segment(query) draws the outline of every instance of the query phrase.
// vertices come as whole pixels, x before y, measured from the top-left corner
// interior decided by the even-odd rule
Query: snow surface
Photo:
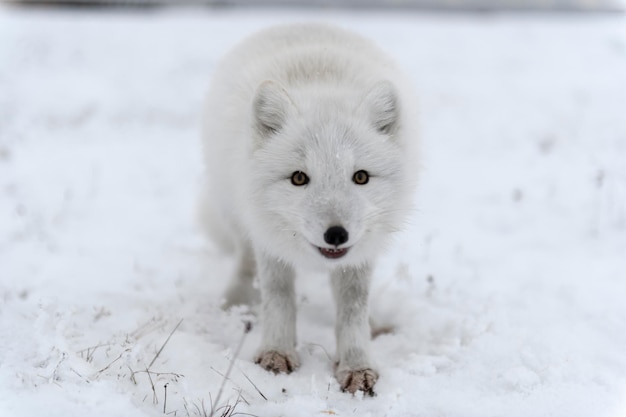
[[[243,320],[254,321],[223,390],[219,405],[239,403],[232,412],[264,416],[438,416],[442,417],[537,416],[626,416],[626,17],[617,15],[455,15],[363,12],[225,11],[202,9],[119,12],[0,8],[0,416],[159,416],[208,415],[243,334]],[[199,134],[201,103],[217,59],[244,35],[274,23],[306,20],[333,22],[375,38],[411,74],[420,96],[422,119],[421,185],[416,197],[419,206],[408,230],[397,238],[397,246],[380,260],[373,286],[372,315],[377,325],[394,329],[374,339],[374,355],[382,371],[374,399],[340,393],[332,372],[334,314],[326,276],[299,276],[299,350],[303,366],[291,376],[268,374],[250,361],[260,337],[256,319],[244,309],[223,313],[217,306],[234,262],[205,240],[195,225],[194,210],[202,170]]]

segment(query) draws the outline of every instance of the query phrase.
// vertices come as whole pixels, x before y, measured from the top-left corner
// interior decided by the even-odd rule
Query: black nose
[[[338,246],[348,241],[349,234],[347,230],[340,226],[331,226],[324,234],[324,239],[326,243],[333,245]]]

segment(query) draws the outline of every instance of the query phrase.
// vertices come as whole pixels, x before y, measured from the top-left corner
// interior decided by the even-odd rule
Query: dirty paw
[[[343,392],[349,392],[353,394],[357,391],[363,391],[363,393],[373,397],[375,394],[373,388],[378,378],[378,374],[372,369],[366,369],[362,370],[346,370],[338,372],[336,376]]]
[[[288,353],[286,354],[275,351],[267,351],[259,354],[255,359],[255,363],[259,365],[266,370],[276,373],[290,373],[299,367],[299,362],[295,353]]]

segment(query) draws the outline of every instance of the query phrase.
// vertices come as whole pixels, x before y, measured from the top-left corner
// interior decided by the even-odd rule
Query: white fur
[[[337,309],[337,376],[344,389],[355,392],[349,384],[353,372],[374,369],[369,354],[368,293],[372,263],[386,245],[392,232],[400,229],[408,212],[417,169],[414,155],[416,142],[415,113],[410,88],[392,62],[365,38],[342,30],[322,25],[295,25],[273,28],[256,34],[235,48],[217,68],[208,98],[204,130],[207,183],[203,206],[203,220],[216,240],[237,251],[240,264],[226,296],[226,305],[255,302],[256,295],[252,285],[253,277],[258,273],[261,295],[263,339],[258,358],[262,365],[264,355],[279,353],[294,369],[298,364],[296,349],[294,278],[297,268],[322,268],[330,272]],[[317,248],[333,248],[324,240],[324,234],[330,226],[342,226],[349,234],[348,242],[339,246],[350,248],[346,255],[338,259],[327,259]],[[311,180],[306,186],[294,186],[290,179],[294,171],[304,171]],[[371,175],[368,184],[358,185],[351,179],[357,170],[365,170]],[[283,367],[267,365],[268,370],[283,371]]]

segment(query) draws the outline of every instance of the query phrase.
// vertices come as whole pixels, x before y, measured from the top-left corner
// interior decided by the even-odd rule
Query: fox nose
[[[338,246],[348,241],[348,231],[341,226],[331,226],[324,234],[324,239],[326,243],[333,245]]]

